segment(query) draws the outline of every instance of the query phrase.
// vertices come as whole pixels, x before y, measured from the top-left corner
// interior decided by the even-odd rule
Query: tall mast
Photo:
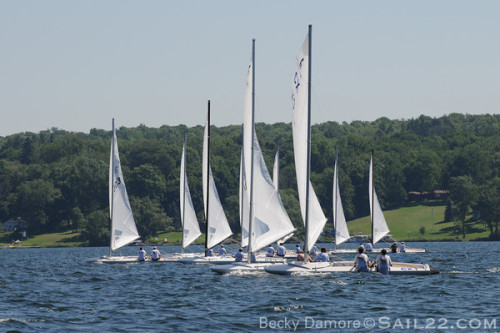
[[[373,170],[374,168],[373,163],[373,159],[374,151],[372,150],[370,165],[370,169],[371,187],[371,216],[372,230],[372,234],[371,241],[373,246],[375,245],[374,242],[374,192],[375,194],[374,187],[374,177]]]
[[[183,229],[182,232],[183,242],[184,240],[185,234],[184,236],[185,228],[185,210],[186,210],[185,206],[186,200],[185,201],[186,195],[186,157],[187,153],[186,149],[187,145],[187,132],[186,132],[184,137],[183,156],[183,163],[184,167],[182,171],[183,173],[183,178],[184,180],[182,185],[183,189],[183,199],[182,197],[183,202],[182,221],[182,225]],[[184,253],[184,246],[181,246],[181,253]]]
[[[113,217],[114,195],[114,189],[115,191],[114,185],[115,179],[114,175],[115,169],[115,137],[116,137],[115,133],[114,118],[112,118],[112,139],[111,160],[111,176],[109,180],[112,183],[110,187],[111,193],[110,208],[111,224],[111,228],[110,229],[112,233],[113,231]],[[109,255],[111,258],[112,254],[112,249],[113,235],[111,232],[110,239],[110,253]]]
[[[304,251],[307,255],[309,252],[308,236],[309,234],[309,207],[310,173],[310,166],[311,154],[310,150],[311,142],[311,73],[311,53],[312,25],[309,25],[308,38],[308,101],[307,107],[308,111],[307,128],[307,161],[306,184],[306,200],[305,215],[306,219],[305,224],[305,232]]]
[[[251,263],[252,259],[252,240],[254,212],[253,211],[253,191],[254,153],[254,141],[255,137],[254,113],[255,91],[255,39],[252,39],[252,99],[251,104],[252,102],[251,112],[252,110],[251,122],[252,126],[251,131],[251,157],[250,184],[250,201],[249,224],[249,229],[248,252],[248,263]]]
[[[337,200],[338,192],[337,194],[338,184],[338,172],[337,167],[338,155],[338,151],[336,148],[336,154],[334,170],[333,194],[333,208],[334,210],[333,223],[335,235],[336,237],[338,232],[337,227],[337,216],[338,212],[337,205]],[[337,241],[335,241],[335,249],[337,246]]]
[[[210,100],[208,100],[208,105],[207,128],[207,185],[206,202],[207,206],[206,209],[206,217],[205,215],[206,223],[206,229],[205,250],[205,256],[209,255],[208,254],[208,249],[209,227],[209,197],[210,189],[209,191],[210,181]]]

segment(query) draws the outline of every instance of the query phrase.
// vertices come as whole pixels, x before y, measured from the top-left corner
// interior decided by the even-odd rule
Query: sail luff
[[[251,263],[252,255],[253,248],[252,247],[253,236],[254,212],[254,165],[255,149],[254,145],[252,144],[250,161],[251,165],[250,174],[250,199],[249,222],[249,232],[248,253],[247,257],[248,263]],[[252,39],[252,71],[251,100],[251,140],[253,144],[255,136],[254,112],[255,92],[255,39]]]

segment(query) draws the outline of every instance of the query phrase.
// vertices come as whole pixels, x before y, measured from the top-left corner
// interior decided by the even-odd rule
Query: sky
[[[154,0],[142,1],[120,0],[0,0],[0,137],[22,132],[37,132],[54,128],[87,133],[93,128],[110,129],[113,117],[117,127],[135,127],[143,124],[149,127],[184,124],[190,127],[205,124],[207,100],[211,100],[211,124],[218,126],[242,123],[246,73],[251,54],[252,38],[256,39],[256,122],[291,122],[291,84],[297,56],[307,33],[308,25],[312,24],[312,123],[364,121],[372,121],[382,117],[393,119],[411,119],[424,115],[438,117],[455,112],[467,114],[500,114],[500,0],[347,1],[327,0],[257,0],[249,1],[227,0]]]

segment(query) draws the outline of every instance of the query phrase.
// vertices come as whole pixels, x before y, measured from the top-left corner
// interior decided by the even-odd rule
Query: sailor
[[[316,245],[313,245],[313,246],[310,252],[311,255],[315,255],[317,251],[317,249]]]
[[[209,257],[213,256],[213,250],[212,249],[208,249],[207,252],[207,256],[211,256]]]
[[[397,251],[397,245],[395,241],[391,246],[390,248],[392,253],[396,253]]]
[[[284,257],[286,253],[286,249],[283,244],[284,243],[280,243],[280,244],[277,250],[277,256]]]
[[[354,266],[355,267],[357,268],[358,272],[368,272],[368,268],[369,262],[368,256],[364,253],[364,248],[359,246],[358,251],[359,254],[355,257]]]
[[[271,245],[270,245],[267,250],[266,257],[273,257],[275,252],[274,247]]]
[[[297,261],[305,261],[305,256],[306,256],[303,250],[301,250],[297,255]],[[308,256],[307,255],[307,260],[308,262],[312,262],[311,258]]]
[[[161,257],[161,252],[156,248],[158,247],[154,246],[152,252],[151,256],[153,261],[158,261]]]
[[[328,256],[326,247],[322,247],[320,251],[322,252],[318,253],[315,259],[316,262],[328,262],[329,260],[329,256]]]
[[[138,261],[145,261],[146,257],[146,251],[142,248],[144,247],[140,247],[140,248],[138,256]]]
[[[295,250],[297,254],[299,254],[301,250],[300,246],[298,245],[300,244],[296,244],[296,249]]]
[[[405,242],[403,242],[405,241],[401,242],[400,247],[400,252],[404,253],[405,252],[406,252]]]
[[[243,252],[242,254],[243,249],[241,247],[236,254],[234,256],[236,262],[242,262],[243,260]]]
[[[387,251],[383,248],[380,255],[378,255],[376,261],[374,262],[374,266],[375,264],[377,268],[377,271],[385,275],[388,275],[390,270],[389,266],[392,266],[392,262],[391,257],[387,255]]]
[[[369,242],[366,243],[365,251],[368,252],[372,252],[373,250],[373,245]]]
[[[226,250],[225,249],[223,244],[221,244],[220,249],[219,247],[218,254],[219,256],[223,256],[227,254]]]

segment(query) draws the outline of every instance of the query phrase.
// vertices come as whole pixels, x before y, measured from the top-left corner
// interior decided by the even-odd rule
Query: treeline
[[[347,220],[368,215],[368,172],[370,153],[374,150],[375,184],[380,202],[385,210],[407,205],[409,191],[428,192],[439,189],[450,190],[451,196],[446,218],[456,220],[462,234],[475,223],[484,223],[488,225],[492,238],[499,237],[498,224],[500,216],[500,115],[473,115],[451,114],[438,118],[423,116],[409,120],[392,120],[381,118],[373,122],[356,121],[349,123],[326,122],[312,127],[311,180],[327,217],[332,215],[332,180],[336,149],[338,149],[340,185]],[[0,218],[3,222],[12,217],[20,216],[29,223],[29,233],[33,234],[71,229],[80,231],[90,245],[105,245],[109,243],[108,176],[111,130],[91,129],[89,135],[53,129],[36,133],[22,133],[0,138]],[[117,133],[120,155],[125,181],[140,234],[144,237],[156,235],[160,231],[180,230],[179,203],[179,173],[182,144],[185,132],[188,139],[187,162],[187,175],[194,204],[197,209],[199,220],[203,219],[201,166],[203,127],[167,126],[152,128],[141,125],[135,128],[118,128]],[[211,129],[211,163],[218,190],[233,231],[239,233],[238,190],[242,127],[237,125]],[[270,171],[276,150],[280,149],[280,192],[285,206],[294,224],[300,228],[302,224],[296,186],[291,124],[279,123],[271,125],[259,123],[255,128]],[[472,210],[478,212],[476,221],[470,222],[466,218]]]

